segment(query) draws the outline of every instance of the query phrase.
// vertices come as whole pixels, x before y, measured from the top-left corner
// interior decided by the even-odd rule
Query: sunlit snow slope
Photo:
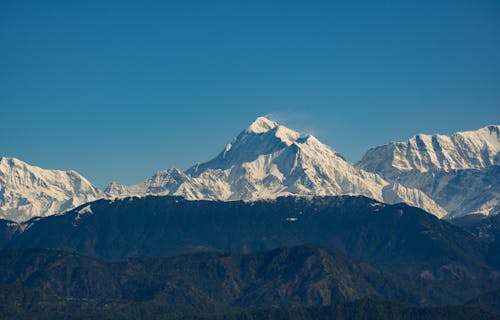
[[[35,216],[45,216],[66,211],[79,205],[102,197],[102,193],[83,177],[75,171],[47,170],[34,166],[29,165],[22,161],[14,158],[8,158],[2,157],[0,160],[0,218],[16,221],[23,221]]]
[[[417,135],[406,142],[395,142],[370,149],[359,163],[357,167],[380,175],[389,181],[396,182],[411,188],[416,188],[426,193],[449,212],[448,218],[456,217],[474,213],[486,215],[492,215],[500,213],[500,126],[489,126],[475,131],[459,132],[451,136],[441,135]]]
[[[332,149],[319,141],[312,135],[302,136],[298,133],[264,117],[259,117],[247,129],[242,132],[215,158],[205,163],[194,166],[185,172],[175,169],[171,169],[159,172],[150,179],[137,185],[127,187],[116,183],[111,184],[106,190],[108,195],[113,196],[156,194],[180,195],[189,199],[250,200],[272,198],[283,195],[339,195],[352,194],[363,195],[389,203],[403,202],[420,207],[440,217],[446,214],[444,210],[421,191],[386,181],[378,175],[357,169]]]

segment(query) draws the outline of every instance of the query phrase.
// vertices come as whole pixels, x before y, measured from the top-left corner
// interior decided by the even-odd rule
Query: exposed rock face
[[[27,220],[35,216],[46,216],[66,211],[79,205],[102,197],[102,193],[87,180],[75,171],[48,170],[29,165],[22,161],[14,158],[0,158],[0,218],[16,221],[18,222]]]
[[[171,169],[159,172],[145,182],[132,186],[112,185],[105,190],[109,196],[121,196],[154,194],[165,195],[179,195],[191,199],[230,200],[253,200],[274,198],[285,195],[362,195],[389,203],[405,202],[411,205],[417,206],[442,218],[447,212],[421,191],[409,188],[397,183],[389,182],[377,175],[357,169],[331,148],[323,144],[313,136],[301,136],[299,133],[260,116],[247,129],[242,132],[215,158],[209,161],[192,167],[184,173],[176,169]]]
[[[357,165],[358,168],[378,174],[389,181],[402,184],[407,187],[419,189],[429,196],[448,212],[447,218],[458,217],[471,214],[494,215],[500,213],[500,168],[500,126],[489,126],[475,131],[460,132],[451,136],[439,135],[418,135],[405,142],[395,142],[370,149]]]

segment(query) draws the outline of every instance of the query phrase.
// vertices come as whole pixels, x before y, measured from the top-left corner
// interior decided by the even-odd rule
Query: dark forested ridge
[[[166,306],[147,303],[138,303],[116,304],[108,302],[104,303],[90,303],[83,301],[67,301],[63,302],[47,301],[40,305],[33,304],[27,308],[23,308],[17,305],[9,306],[0,305],[0,318],[5,319],[32,320],[70,320],[81,319],[104,320],[116,320],[120,319],[147,320],[151,319],[162,320],[315,320],[367,320],[450,320],[499,320],[500,316],[494,313],[485,311],[477,307],[465,306],[423,307],[405,305],[394,302],[388,302],[369,300],[361,300],[352,302],[328,306],[290,307],[282,306],[254,309],[216,308],[208,310],[200,310],[192,306],[183,308],[173,305]]]
[[[481,238],[486,241],[491,242],[500,240],[500,215],[495,215],[486,217],[481,215],[475,214],[450,220],[450,222],[465,229],[479,238]]]
[[[39,319],[309,319],[364,319],[368,315],[373,319],[493,319],[500,313],[497,301],[500,284],[495,239],[481,237],[478,231],[487,227],[491,235],[496,232],[489,220],[477,220],[456,226],[406,204],[388,205],[361,196],[321,197],[285,197],[270,201],[244,202],[188,201],[178,197],[150,197],[101,200],[87,204],[61,215],[34,219],[21,224],[0,220],[0,318]]]
[[[486,258],[488,263],[500,269],[500,215],[497,215],[486,217],[479,215],[471,215],[468,216],[451,220],[452,223],[463,228],[472,234],[478,239],[487,244],[488,249]]]
[[[20,230],[20,225],[14,222],[2,219],[0,219],[0,247],[2,247],[6,245]]]
[[[200,251],[211,251],[248,253],[289,246],[311,243],[339,249],[353,259],[367,262],[386,271],[418,274],[424,277],[444,279],[496,277],[487,262],[488,245],[478,240],[475,236],[418,209],[404,204],[388,205],[360,196],[300,198],[286,197],[271,201],[243,202],[189,201],[176,197],[127,198],[120,200],[99,200],[71,211],[67,214],[32,220],[19,227],[25,230],[20,233],[10,232],[12,236],[9,241],[4,241],[4,248],[53,248],[76,251],[87,255],[114,259],[138,256],[171,256]]]
[[[482,292],[490,292],[492,285],[474,287],[467,283],[415,280],[382,272],[366,264],[353,262],[340,252],[312,245],[306,245],[246,255],[210,253],[185,255],[169,258],[137,258],[120,261],[107,261],[62,251],[35,249],[0,250],[0,314],[28,315],[32,312],[39,314],[93,314],[97,317],[124,318],[150,314],[176,315],[204,315],[208,319],[223,315],[222,319],[276,319],[285,319],[296,313],[299,319],[332,316],[339,312],[343,315],[361,315],[363,310],[377,314],[379,318],[389,315],[404,319],[416,314],[437,315],[445,313],[452,314],[478,315],[487,319],[500,311],[494,303],[483,297]],[[373,300],[359,305],[360,309],[345,303],[369,298]],[[474,300],[481,299],[482,307],[490,309],[490,313],[479,310]],[[380,303],[374,301],[398,301],[398,303]],[[450,307],[467,303],[468,307]],[[331,306],[324,309],[312,306]],[[266,310],[270,306],[280,307]]]

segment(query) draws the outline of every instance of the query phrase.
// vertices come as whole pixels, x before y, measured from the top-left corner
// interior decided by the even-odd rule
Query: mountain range
[[[458,133],[452,136],[437,136],[418,135],[406,142],[393,143],[370,149],[359,163],[354,165],[346,161],[340,154],[311,135],[304,136],[297,132],[264,117],[259,117],[246,129],[235,138],[212,160],[192,167],[185,171],[173,168],[158,172],[144,182],[130,186],[114,182],[100,191],[75,171],[47,170],[32,166],[13,158],[0,158],[0,218],[20,222],[36,216],[46,216],[64,212],[86,202],[102,198],[118,198],[130,196],[163,195],[181,196],[191,200],[221,200],[228,201],[241,200],[252,201],[290,195],[311,196],[361,195],[390,204],[402,202],[421,208],[441,218],[453,218],[471,214],[494,215],[500,212],[498,201],[500,194],[499,178],[500,153],[499,126],[491,126],[474,131]]]
[[[457,221],[460,227],[404,203],[389,205],[361,196],[309,197],[280,197],[269,200],[245,201],[191,200],[170,196],[146,196],[117,199],[103,199],[84,204],[63,214],[31,219],[22,223],[0,220],[0,317],[27,319],[320,319],[398,319],[498,319],[500,315],[498,300],[500,289],[499,232],[497,216],[479,220],[469,217]],[[480,236],[487,229],[488,237]]]
[[[429,196],[448,212],[447,218],[464,216],[469,214],[494,215],[500,213],[500,126],[490,126],[474,131],[459,132],[451,136],[439,135],[417,135],[405,142],[396,142],[370,149],[356,166],[361,169],[376,173],[388,180],[412,188],[417,188]]]
[[[86,179],[75,171],[48,170],[29,165],[23,161],[13,158],[8,158],[2,157],[0,160],[0,217],[6,219],[16,221],[23,221],[35,216],[45,216],[64,212],[81,204],[100,198],[103,194]]]
[[[302,320],[339,319],[498,319],[497,290],[478,295],[478,288],[466,283],[445,284],[441,282],[417,280],[383,272],[366,264],[353,261],[338,251],[313,245],[305,245],[245,255],[237,254],[201,253],[168,258],[137,258],[112,262],[63,251],[42,249],[0,251],[0,315],[6,319],[211,319],[298,319]]]
[[[311,135],[303,135],[261,116],[230,142],[214,159],[194,166],[185,171],[173,168],[158,172],[144,182],[130,186],[114,183],[101,191],[76,172],[40,169],[13,158],[0,158],[0,317],[22,319],[363,319],[500,319],[500,219],[498,202],[499,148],[499,126],[492,126],[448,136],[418,135],[405,142],[394,142],[370,149],[359,163],[353,164]]]
[[[204,251],[240,253],[244,254],[311,243],[338,249],[353,259],[367,262],[384,271],[411,274],[424,279],[500,279],[495,262],[496,250],[500,239],[484,241],[469,233],[420,209],[403,204],[388,205],[363,196],[311,197],[281,197],[271,200],[247,201],[228,201],[187,200],[181,197],[161,196],[148,196],[109,200],[103,199],[83,205],[64,214],[32,219],[22,223],[14,223],[0,219],[1,240],[0,248],[50,248],[79,252],[86,255],[112,260],[143,256],[158,257],[174,256]]]

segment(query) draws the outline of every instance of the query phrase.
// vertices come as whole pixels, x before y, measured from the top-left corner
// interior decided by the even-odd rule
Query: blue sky
[[[370,146],[408,138],[417,133],[449,133],[500,123],[500,1],[490,1],[143,1],[4,1],[0,1],[0,155],[17,157],[30,163],[48,168],[76,169],[101,188],[113,179],[126,184],[142,181],[158,170],[174,166],[183,169],[213,157],[257,116],[271,114],[292,128],[310,132],[352,161],[357,161]]]

